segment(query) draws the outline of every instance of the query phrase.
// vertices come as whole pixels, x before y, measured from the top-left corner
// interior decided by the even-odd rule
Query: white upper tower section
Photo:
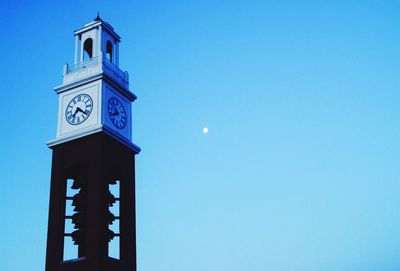
[[[132,102],[137,98],[129,89],[129,80],[128,73],[119,69],[119,50],[120,36],[116,33],[111,25],[104,21],[97,15],[95,19],[74,32],[75,38],[74,64],[64,64],[63,84],[54,88],[59,97],[58,123],[56,139],[48,142],[49,146],[56,145],[98,132],[105,132],[138,152],[141,149],[132,143]]]
[[[84,78],[99,72],[104,72],[114,77],[122,87],[128,89],[129,85],[128,73],[124,72],[119,69],[119,47],[120,37],[114,30],[112,26],[97,16],[94,20],[84,25],[84,27],[75,31],[75,47],[74,64],[72,65],[64,64],[64,73],[63,84],[66,85]]]

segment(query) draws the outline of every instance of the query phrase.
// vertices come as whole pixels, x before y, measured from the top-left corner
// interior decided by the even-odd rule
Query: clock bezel
[[[68,103],[65,110],[65,120],[71,125],[75,126],[79,125],[83,123],[87,120],[88,120],[93,110],[93,108],[94,106],[92,97],[89,94],[85,93],[80,93],[72,98]],[[80,96],[85,96],[89,98],[91,106],[89,113],[88,113],[86,118],[81,121],[82,122],[74,123],[70,122],[67,116],[67,114],[69,106],[73,100]],[[84,102],[85,104],[86,106],[86,102]],[[74,104],[76,104],[75,102]]]
[[[113,96],[109,98],[108,97],[107,106],[107,110],[108,116],[111,122],[117,129],[122,130],[126,128],[128,121],[127,111],[122,102],[117,97]],[[122,126],[118,126],[117,121],[116,123],[115,116],[113,119],[112,114],[113,112],[110,111],[109,106],[110,105],[112,100],[115,100],[120,107],[122,107],[124,113],[124,117],[122,114],[121,118],[125,120]]]

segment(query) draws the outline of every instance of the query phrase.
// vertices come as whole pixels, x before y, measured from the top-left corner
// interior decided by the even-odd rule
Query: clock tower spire
[[[101,271],[105,270],[126,271],[136,271],[135,190],[135,156],[141,149],[132,142],[132,102],[137,98],[129,89],[129,74],[119,68],[119,44],[121,39],[111,26],[97,15],[95,19],[74,32],[75,38],[74,64],[64,64],[63,80],[60,86],[55,87],[55,91],[58,95],[58,121],[56,137],[47,144],[53,151],[46,261],[46,271],[77,271],[82,270]]]

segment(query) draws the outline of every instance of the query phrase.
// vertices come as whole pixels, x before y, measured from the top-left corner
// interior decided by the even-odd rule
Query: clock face
[[[119,129],[124,129],[127,123],[127,115],[124,107],[120,100],[115,97],[111,97],[108,101],[108,105],[107,108],[110,119],[115,127]]]
[[[65,114],[66,120],[72,125],[78,125],[84,122],[90,115],[92,111],[93,107],[93,101],[91,97],[89,95],[85,94],[80,94],[76,96],[68,103]]]

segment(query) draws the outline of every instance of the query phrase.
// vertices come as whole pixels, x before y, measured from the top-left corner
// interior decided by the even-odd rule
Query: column
[[[98,30],[98,36],[97,34],[98,40],[98,44],[97,44],[99,60],[101,63],[103,59],[102,45],[101,47],[102,43],[102,27],[100,24]]]
[[[78,64],[79,58],[79,35],[76,35],[75,38],[75,55],[74,64]]]
[[[114,60],[115,58],[114,63],[118,68],[119,66],[119,44],[117,40],[115,43],[115,47]]]

